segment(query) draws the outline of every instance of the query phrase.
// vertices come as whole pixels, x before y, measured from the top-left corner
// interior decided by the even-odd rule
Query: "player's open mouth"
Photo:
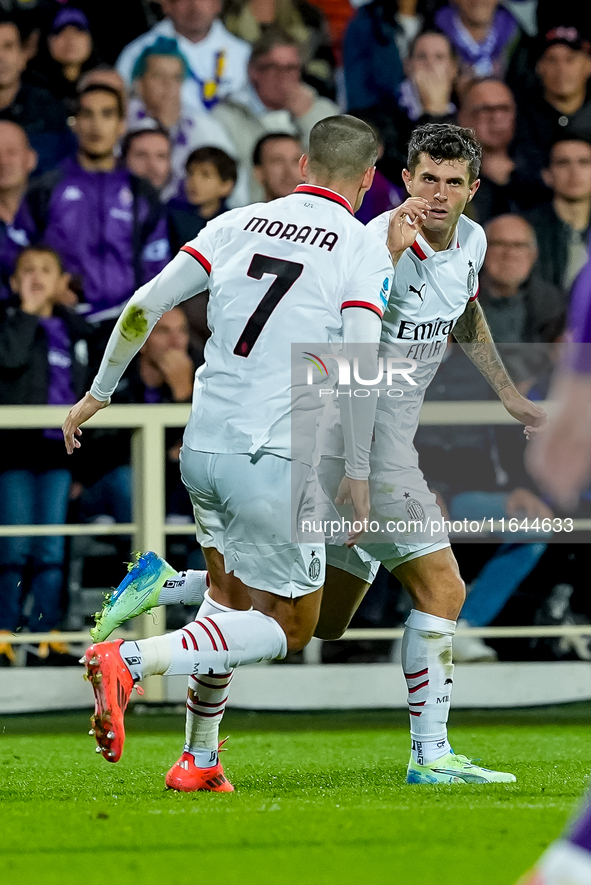
[[[434,208],[430,208],[429,212],[430,216],[437,218],[443,218],[447,216],[447,210]]]

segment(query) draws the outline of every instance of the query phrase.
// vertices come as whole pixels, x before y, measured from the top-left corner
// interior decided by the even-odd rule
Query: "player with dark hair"
[[[384,317],[380,355],[415,361],[414,388],[399,399],[388,396],[378,397],[370,479],[372,513],[381,525],[407,523],[407,528],[365,538],[356,549],[327,546],[327,563],[348,573],[347,579],[327,582],[316,636],[333,640],[343,633],[373,579],[378,561],[394,574],[409,593],[413,602],[402,643],[402,665],[408,688],[412,749],[407,775],[408,783],[481,783],[514,781],[514,775],[486,770],[453,753],[446,734],[453,682],[452,639],[466,592],[444,526],[441,511],[420,470],[413,442],[424,395],[443,357],[450,331],[499,396],[508,412],[526,426],[527,433],[544,420],[544,412],[517,392],[500,359],[478,300],[477,276],[485,259],[486,239],[483,229],[461,213],[478,189],[481,149],[472,131],[452,124],[427,124],[414,130],[408,147],[408,163],[402,177],[410,198],[394,213],[384,213],[367,226],[388,246],[395,268],[393,289]],[[414,207],[418,199],[426,206],[425,217]],[[339,454],[338,445],[331,444],[332,454]]]
[[[410,197],[392,213],[384,213],[367,226],[387,245],[396,268],[394,283],[384,316],[380,353],[384,361],[390,356],[417,362],[412,396],[399,399],[379,395],[371,457],[372,508],[381,521],[408,519],[442,521],[441,512],[420,471],[413,442],[424,394],[442,359],[450,330],[499,395],[507,410],[530,431],[545,418],[544,411],[518,394],[501,362],[477,298],[477,274],[484,260],[486,241],[482,228],[461,214],[478,187],[480,150],[472,131],[445,124],[433,124],[416,129],[409,147],[409,162],[403,178]],[[453,678],[452,637],[466,593],[445,531],[433,536],[415,530],[415,536],[382,535],[382,544],[362,543],[354,548],[332,545],[327,546],[328,572],[315,636],[331,640],[342,635],[375,576],[379,561],[395,574],[413,598],[413,610],[407,622],[402,649],[402,662],[408,689],[412,750],[407,776],[409,783],[482,783],[515,781],[511,774],[486,770],[451,752],[446,734]],[[178,601],[194,602],[200,586],[195,571],[178,576],[167,586],[167,573],[150,552],[141,558],[101,614],[94,634],[103,639],[123,620],[156,604]],[[213,742],[215,715],[219,726],[228,691],[223,692],[209,716],[189,698],[187,718],[187,743]],[[324,474],[334,498],[342,471],[342,442],[335,427],[328,453],[334,456]],[[224,603],[215,587],[205,597]],[[339,495],[346,499],[346,488],[341,484]],[[199,692],[200,701],[212,701]]]

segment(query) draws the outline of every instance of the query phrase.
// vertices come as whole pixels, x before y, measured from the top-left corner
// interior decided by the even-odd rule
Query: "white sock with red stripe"
[[[173,577],[168,579],[163,586],[158,597],[158,604],[163,605],[179,603],[187,605],[199,605],[203,601],[208,585],[208,572],[200,570],[188,570],[179,572]]]
[[[185,730],[185,742],[184,751],[192,754],[198,767],[209,767],[217,764],[218,757],[219,727],[224,714],[233,670],[227,673],[211,675],[189,676]],[[232,611],[234,610],[213,600],[207,590],[199,612],[200,617]]]
[[[168,634],[134,642],[123,642],[119,650],[123,659],[132,658],[134,664],[128,664],[135,679],[142,679],[151,675],[190,675],[226,673],[238,665],[254,663],[285,657],[287,650],[287,639],[283,630],[274,619],[258,611],[232,611],[198,618],[180,630]]]
[[[442,618],[413,609],[406,622],[401,654],[404,675],[407,683],[413,758],[419,765],[428,765],[451,751],[447,736],[447,722],[449,714],[451,693],[453,682],[452,639],[456,626],[455,621]]]

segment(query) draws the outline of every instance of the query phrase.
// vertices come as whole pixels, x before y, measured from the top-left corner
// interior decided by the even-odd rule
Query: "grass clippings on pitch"
[[[237,789],[234,794],[177,794],[164,790],[164,773],[179,754],[182,743],[182,715],[128,716],[128,738],[122,762],[111,766],[94,752],[94,740],[86,734],[89,720],[84,716],[5,717],[0,728],[0,865],[2,882],[23,885],[83,885],[94,881],[114,885],[159,885],[193,883],[204,885],[369,885],[385,882],[403,885],[511,885],[560,831],[585,788],[591,767],[590,706],[577,705],[545,711],[504,712],[495,714],[455,713],[452,740],[456,751],[482,760],[483,765],[513,771],[519,780],[515,785],[415,787],[403,783],[409,743],[405,717],[397,713],[298,715],[228,714],[224,734],[230,732],[229,751],[222,755],[226,773]]]

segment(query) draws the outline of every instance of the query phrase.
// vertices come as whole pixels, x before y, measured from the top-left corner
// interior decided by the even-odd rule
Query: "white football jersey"
[[[454,240],[448,249],[436,252],[419,232],[414,244],[405,251],[395,267],[393,286],[383,320],[380,355],[392,355],[416,362],[412,376],[417,386],[400,383],[401,398],[379,395],[375,422],[388,424],[390,433],[403,443],[413,463],[412,444],[426,390],[434,376],[445,352],[448,338],[457,320],[465,311],[467,303],[478,296],[478,277],[486,252],[486,236],[481,226],[462,215],[459,219]],[[386,212],[371,221],[366,227],[382,241],[386,242],[390,212]]]
[[[392,278],[392,263],[386,246],[376,242],[375,235],[354,218],[349,202],[329,189],[302,184],[290,196],[265,204],[255,204],[226,213],[213,221],[181,251],[190,254],[209,274],[208,325],[212,334],[205,347],[205,363],[197,372],[191,416],[184,437],[185,446],[198,451],[225,453],[254,453],[260,450],[291,457],[292,345],[310,342],[334,343],[342,341],[342,309],[362,306],[382,316]],[[302,353],[301,371],[304,378],[308,365]]]

